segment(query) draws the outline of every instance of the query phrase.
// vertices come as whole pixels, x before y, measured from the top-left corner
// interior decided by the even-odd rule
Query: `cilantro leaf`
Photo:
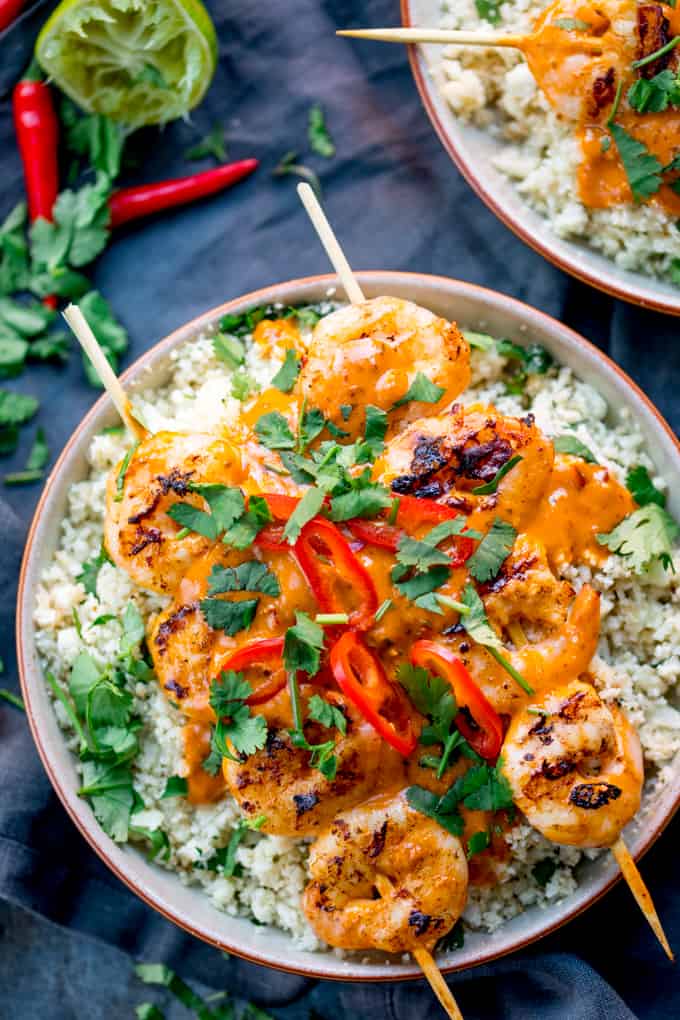
[[[212,515],[188,503],[178,502],[168,508],[167,515],[181,527],[197,533],[210,540],[216,540],[218,534],[217,523]]]
[[[365,426],[364,443],[368,449],[370,459],[374,460],[383,452],[384,446],[384,441],[388,424],[388,419],[387,412],[373,405],[367,405],[365,408]]]
[[[626,477],[626,485],[638,505],[642,506],[655,503],[664,509],[666,502],[666,495],[655,487],[646,468],[640,464],[630,470]]]
[[[242,673],[231,671],[224,672],[212,682],[210,690],[210,704],[218,718],[231,715],[234,708],[245,702],[254,692],[249,682],[245,680]]]
[[[309,717],[327,728],[336,728],[344,735],[347,729],[347,721],[345,715],[337,706],[333,705],[320,696],[315,694],[310,699],[308,705],[308,713]]]
[[[82,564],[80,573],[76,575],[76,580],[82,584],[87,594],[96,595],[96,585],[99,572],[104,564],[112,562],[104,546],[102,545],[100,551],[96,556]]]
[[[313,151],[319,155],[326,158],[331,158],[335,153],[336,149],[326,125],[323,110],[319,103],[315,103],[310,109],[309,113],[308,130],[308,137],[309,143]]]
[[[233,369],[238,367],[244,363],[245,359],[245,347],[241,340],[231,335],[219,332],[213,336],[212,340],[213,350],[217,358]]]
[[[650,79],[641,77],[633,83],[627,94],[628,104],[639,113],[654,113],[663,112],[670,105],[680,106],[680,80],[668,67]]]
[[[218,723],[213,733],[212,750],[216,755],[233,759],[234,757],[227,743],[229,741],[237,754],[251,755],[265,746],[267,735],[267,727],[265,719],[260,715],[253,716],[245,700],[252,694],[252,686],[244,679],[242,674],[230,671],[223,674],[211,683],[210,704],[218,718]],[[203,768],[208,772],[207,762],[203,762]]]
[[[277,177],[289,175],[295,175],[300,177],[309,183],[317,196],[321,198],[321,184],[318,175],[309,167],[299,162],[299,153],[294,150],[290,150],[283,155],[277,165],[272,172],[272,175]]]
[[[131,772],[127,765],[111,765],[93,761],[84,761],[82,774],[83,784],[78,792],[80,796],[84,796],[89,799],[96,818],[106,833],[116,842],[123,843],[127,841],[134,798]]]
[[[426,744],[446,741],[450,733],[451,726],[458,710],[454,693],[450,685],[445,679],[422,668],[403,663],[398,667],[397,678],[408,694],[410,699],[421,714],[430,717],[431,725],[421,735],[421,742]]]
[[[441,387],[434,383],[426,376],[418,371],[415,377],[405,395],[401,398],[393,405],[393,409],[397,408],[409,402],[414,401],[432,404],[436,404],[444,394],[445,388]]]
[[[240,819],[232,832],[224,854],[219,851],[216,855],[219,869],[225,877],[230,877],[241,872],[240,866],[236,861],[236,854],[239,846],[247,832],[259,829],[266,823],[266,816],[261,815],[253,819]]]
[[[296,442],[288,422],[278,410],[263,414],[258,420],[255,426],[255,431],[259,440],[263,445],[272,450],[294,450]]]
[[[617,148],[634,200],[639,201],[647,199],[658,191],[662,182],[661,174],[663,170],[662,164],[647,149],[645,145],[636,139],[617,123],[611,123],[608,128]]]
[[[464,820],[456,807],[450,808],[446,805],[442,805],[442,798],[428,790],[418,786],[409,786],[406,791],[406,798],[408,803],[413,809],[437,822],[443,828],[454,836],[462,836],[464,829]]]
[[[320,489],[312,487],[306,491],[284,527],[283,537],[290,544],[294,544],[300,536],[301,529],[316,516],[324,503],[325,495]]]
[[[575,435],[565,434],[554,437],[552,441],[555,452],[579,457],[588,463],[597,463],[595,456],[586,445],[581,442]]]
[[[467,782],[464,787],[465,793],[463,802],[469,810],[495,811],[508,809],[513,806],[512,790],[502,771],[503,759],[499,758],[497,764],[493,767],[485,763],[472,767],[463,777]]]
[[[397,567],[393,568],[391,576],[394,584],[403,595],[411,600],[416,600],[421,596],[433,591],[442,586],[448,579],[450,575],[450,569],[442,565],[437,565],[422,573],[418,573],[413,577],[402,580]],[[409,569],[401,567],[401,569]]]
[[[402,565],[415,568],[418,573],[424,573],[431,567],[437,565],[449,565],[450,557],[445,553],[427,542],[414,539],[405,534],[399,541],[396,554],[397,560]]]
[[[34,416],[38,409],[39,403],[35,397],[29,395],[17,393],[8,390],[0,389],[0,427],[24,424]]]
[[[680,528],[674,519],[656,502],[650,502],[627,515],[609,534],[597,534],[597,541],[625,559],[628,566],[636,573],[644,572],[656,558],[661,561],[664,567],[673,571],[673,545],[680,532]]]
[[[121,655],[128,656],[136,649],[143,640],[145,635],[145,625],[141,614],[133,602],[128,602],[124,611],[121,622],[122,628],[122,633],[120,649]]]
[[[467,851],[466,855],[468,860],[475,855],[487,849],[491,843],[491,837],[488,830],[481,830],[472,834],[467,843]]]
[[[495,493],[501,480],[508,474],[511,469],[523,459],[521,455],[514,455],[499,468],[492,480],[485,484],[483,484],[472,489],[473,494],[478,495],[482,495]]]
[[[244,550],[250,546],[262,528],[273,519],[268,504],[262,496],[250,496],[248,502],[248,509],[225,533],[222,540],[225,544],[229,545],[239,550]]]
[[[512,550],[517,534],[516,530],[511,524],[496,517],[489,532],[485,535],[475,551],[468,559],[466,565],[471,575],[478,581],[482,583],[489,581],[496,576],[505,560]]]
[[[208,595],[215,595],[238,591],[260,592],[273,597],[280,595],[280,587],[277,577],[268,569],[267,565],[257,560],[251,560],[240,564],[234,568],[222,566],[218,564],[213,565],[208,580]]]
[[[198,142],[186,150],[184,154],[184,158],[189,161],[194,161],[201,160],[209,156],[213,157],[219,162],[225,162],[227,158],[227,151],[225,143],[225,129],[223,123],[219,123]]]
[[[470,611],[467,615],[462,616],[460,621],[469,635],[478,643],[488,648],[500,649],[503,647],[500,639],[489,623],[483,603],[473,585],[468,583],[463,590],[461,597],[462,603],[468,607]]]
[[[200,494],[207,502],[215,522],[218,533],[229,529],[243,514],[245,510],[245,499],[240,488],[227,486],[219,484],[208,484],[192,483],[189,487],[191,491]]]
[[[296,623],[287,629],[284,642],[283,658],[285,669],[290,673],[294,673],[299,670],[313,676],[319,671],[321,652],[324,646],[325,636],[323,628],[314,622],[306,613],[297,611],[296,616]]]
[[[301,360],[293,349],[286,350],[284,362],[270,382],[273,386],[285,393],[289,393],[293,389],[299,373],[301,365]]]
[[[557,869],[558,865],[556,859],[551,857],[547,857],[539,860],[532,868],[532,876],[539,886],[545,888]]]
[[[503,0],[475,0],[475,6],[479,17],[494,25],[498,25],[501,20],[500,6]]]
[[[119,357],[128,349],[128,334],[124,327],[119,323],[114,314],[109,303],[96,291],[89,291],[80,299],[79,306],[112,367],[116,372],[119,362]],[[91,385],[97,388],[104,388],[87,355],[83,354],[83,364],[86,376]]]
[[[383,509],[390,507],[394,499],[386,487],[377,483],[370,483],[360,488],[353,489],[346,493],[333,497],[329,515],[332,521],[343,521],[358,517],[374,517]]]
[[[496,342],[494,338],[487,334],[463,329],[462,334],[470,347],[476,349],[487,352],[496,348]]]
[[[188,792],[188,783],[186,778],[175,775],[168,778],[164,791],[161,795],[161,799],[173,798],[179,796],[186,796]]]
[[[207,623],[213,630],[223,630],[227,635],[232,636],[249,627],[253,621],[260,599],[247,599],[235,601],[224,600],[217,598],[208,598],[200,601],[200,608]]]
[[[318,408],[304,409],[300,422],[297,446],[298,452],[302,453],[310,443],[320,435],[326,425],[326,421],[322,412]]]

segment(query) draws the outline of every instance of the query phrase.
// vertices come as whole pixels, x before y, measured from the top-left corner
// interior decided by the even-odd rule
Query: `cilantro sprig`
[[[494,812],[504,810],[509,811],[513,809],[512,791],[502,771],[503,760],[499,758],[495,767],[486,763],[474,764],[461,776],[457,778],[442,797],[419,786],[410,786],[406,792],[407,800],[411,807],[435,821],[454,836],[462,836],[464,829],[464,821],[459,809],[460,804],[471,810],[489,811]],[[480,840],[476,840],[476,853],[481,849]]]
[[[490,624],[487,617],[483,602],[472,584],[468,583],[465,587],[460,599],[469,611],[466,615],[461,615],[460,622],[471,638],[486,649],[499,664],[519,685],[528,694],[533,696],[534,690],[529,684],[508,660],[502,652],[503,646],[500,639]]]
[[[234,761],[240,761],[242,756],[250,756],[265,746],[267,737],[267,726],[264,717],[260,715],[252,715],[247,700],[253,692],[252,686],[244,679],[243,674],[231,671],[223,672],[211,683],[209,702],[219,720],[212,734],[211,751],[218,756]]]
[[[674,572],[673,557],[674,544],[680,534],[680,527],[671,515],[657,502],[649,502],[627,515],[610,533],[596,535],[597,541],[611,551],[621,556],[633,572],[642,573],[651,567],[655,560],[659,561],[665,569]]]
[[[476,549],[466,562],[467,568],[474,579],[484,584],[496,577],[505,560],[511,551],[518,533],[513,525],[496,516],[489,531],[483,538]]]

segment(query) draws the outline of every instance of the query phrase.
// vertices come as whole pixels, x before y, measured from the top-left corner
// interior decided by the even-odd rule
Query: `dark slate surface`
[[[544,262],[494,219],[463,182],[441,148],[420,105],[402,49],[335,40],[335,27],[397,22],[397,4],[388,0],[291,0],[257,7],[246,0],[211,1],[220,40],[220,67],[207,99],[191,120],[144,136],[144,176],[150,180],[187,172],[181,152],[220,119],[226,122],[231,158],[255,155],[263,161],[259,173],[234,191],[121,234],[95,267],[95,282],[123,318],[132,336],[128,362],[172,329],[212,305],[274,281],[326,271],[326,263],[297,200],[292,180],[273,181],[269,172],[289,148],[306,149],[306,113],[312,101],[322,101],[339,148],[334,161],[310,160],[322,176],[327,209],[354,267],[409,269],[460,277],[516,296],[558,317],[603,347],[644,387],[676,429],[680,422],[678,321],[626,306],[579,284]],[[325,1018],[440,1016],[423,983],[388,987],[321,985],[230,960],[178,931],[131,896],[90,852],[56,801],[34,750],[22,715],[0,706],[0,965],[0,1018],[39,1017],[48,1020],[131,1017],[134,1004],[153,996],[131,976],[130,957],[165,961],[208,989],[227,987],[268,1007],[287,1006],[281,1016],[304,1019],[312,1007]],[[583,917],[534,948],[505,961],[451,979],[466,1018],[585,1018],[671,1018],[680,1015],[679,985],[625,889],[617,889]],[[21,174],[13,137],[8,90],[27,61],[34,35],[51,3],[37,3],[0,41],[0,217],[22,196]],[[2,684],[17,687],[13,645],[14,593],[24,535],[39,493],[36,487],[4,491],[0,500],[0,652],[7,668]],[[66,369],[34,367],[11,386],[42,398],[41,418],[55,455],[97,395],[84,381],[77,356]],[[680,909],[672,838],[680,831],[676,822],[643,864],[672,941],[680,945]],[[22,467],[32,436],[27,429],[20,450],[2,469]],[[173,1020],[186,1012],[169,1006]]]

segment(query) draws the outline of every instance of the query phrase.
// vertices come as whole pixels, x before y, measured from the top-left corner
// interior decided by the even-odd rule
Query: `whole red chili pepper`
[[[247,159],[224,165],[199,173],[185,177],[121,189],[113,193],[109,201],[110,215],[110,226],[114,228],[126,223],[172,207],[185,204],[226,189],[250,174],[258,167],[259,161],[255,159]]]
[[[30,222],[40,218],[51,221],[58,192],[58,121],[53,105],[51,91],[42,79],[37,65],[32,64],[24,77],[15,86],[13,94],[13,109],[16,137],[23,164]],[[56,298],[49,296],[43,302],[50,307],[56,308]]]
[[[6,28],[17,18],[24,6],[26,6],[26,0],[0,0],[0,33]]]

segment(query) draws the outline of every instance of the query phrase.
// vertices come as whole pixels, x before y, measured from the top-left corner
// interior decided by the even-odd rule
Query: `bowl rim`
[[[521,220],[496,199],[491,189],[485,186],[477,175],[471,162],[466,159],[459,149],[439,114],[432,98],[433,84],[428,83],[425,68],[425,62],[417,44],[406,44],[411,70],[424,108],[444,148],[455,165],[472,189],[496,217],[525,243],[554,266],[601,292],[639,307],[680,317],[680,294],[677,301],[661,297],[632,293],[622,284],[600,278],[595,272],[581,267],[576,253],[573,259],[555,252],[548,241],[544,241],[533,235],[530,228],[523,225]],[[413,0],[400,0],[401,22],[406,27],[415,27],[411,11]],[[643,285],[646,277],[642,275]]]
[[[32,737],[50,782],[71,820],[93,850],[122,883],[146,904],[183,930],[209,944],[249,962],[296,975],[328,980],[373,983],[422,979],[422,973],[417,964],[405,964],[397,973],[380,975],[362,973],[359,961],[343,971],[329,971],[323,967],[323,955],[319,954],[320,966],[314,969],[272,961],[263,953],[251,952],[230,943],[228,935],[219,940],[211,937],[178,908],[174,910],[164,905],[112,859],[107,848],[108,839],[95,821],[88,826],[77,814],[70,801],[70,794],[51,759],[48,737],[43,737],[33,708],[30,678],[32,667],[26,655],[22,638],[26,615],[32,611],[26,603],[28,571],[37,531],[63,464],[92,420],[111,404],[107,394],[103,393],[85,415],[69,438],[50,472],[35,510],[26,539],[19,577],[15,631],[18,669],[27,718]],[[398,284],[417,280],[447,287],[454,283],[462,295],[503,301],[516,315],[543,321],[549,329],[557,328],[577,345],[598,358],[646,405],[657,426],[665,431],[680,455],[680,441],[653,403],[631,378],[602,351],[589,341],[548,314],[500,292],[468,282],[433,274],[387,270],[368,270],[355,273],[359,283],[392,278]],[[196,334],[202,327],[234,309],[258,304],[275,289],[292,289],[327,285],[342,289],[335,274],[320,274],[273,284],[234,298],[196,316],[147,349],[120,376],[122,382],[141,373],[150,361]],[[440,970],[446,974],[472,969],[523,949],[559,929],[603,897],[622,878],[618,870],[608,878],[599,879],[600,885],[582,902],[575,905],[536,932],[519,938],[514,945],[481,953],[475,960],[463,963],[442,963]],[[639,860],[659,838],[680,806],[679,788],[664,816],[652,827],[647,827],[634,857]]]

